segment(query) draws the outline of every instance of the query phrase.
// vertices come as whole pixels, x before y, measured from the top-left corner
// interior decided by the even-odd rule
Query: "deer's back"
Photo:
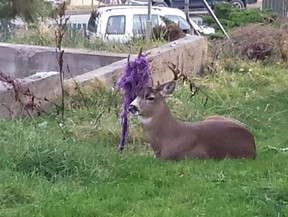
[[[231,120],[215,119],[210,119],[202,122],[191,123],[187,122],[181,124],[183,125],[177,129],[177,134],[180,136],[174,140],[173,150],[179,150],[175,152],[176,154],[175,159],[180,159],[184,157],[200,157],[208,159],[211,158],[218,159],[222,159],[227,157],[234,158],[243,158],[254,159],[256,155],[255,144],[254,139],[251,133],[242,125],[236,122]],[[172,148],[172,144],[170,147]],[[167,152],[169,156],[169,152]]]

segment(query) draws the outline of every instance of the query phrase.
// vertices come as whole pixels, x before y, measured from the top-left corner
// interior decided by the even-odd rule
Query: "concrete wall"
[[[173,74],[168,67],[167,63],[170,62],[177,64],[177,58],[179,61],[179,69],[183,62],[183,72],[192,77],[202,72],[206,59],[208,46],[206,38],[202,37],[194,36],[190,36],[185,38],[180,39],[174,42],[171,42],[157,48],[151,50],[145,53],[149,53],[148,59],[151,60],[152,72],[151,72],[153,80],[156,85],[157,81],[162,82],[173,79]],[[105,86],[109,88],[114,88],[115,84],[123,70],[128,59],[124,59],[101,68],[96,70],[91,71],[75,77],[73,79],[79,83],[87,84],[92,83],[96,80],[102,82]],[[66,81],[69,85],[73,85],[74,81],[70,79]],[[135,58],[135,55],[130,58],[131,59]]]
[[[57,61],[57,54],[54,49],[56,48],[25,45],[18,45],[12,44],[0,43],[0,69],[3,73],[8,74],[14,77],[19,78],[23,78],[31,75],[37,72],[42,71],[59,71],[59,67]],[[64,48],[64,66],[65,66],[64,70],[67,71],[67,65],[69,65],[70,71],[73,76],[75,76],[110,64],[114,62],[122,59],[127,58],[127,54],[106,53],[87,50],[72,49],[68,49]],[[70,78],[69,74],[65,72],[65,78]]]
[[[31,98],[26,96],[23,94],[28,87],[30,91],[39,99],[35,99],[35,103],[39,106],[41,102],[41,107],[44,108],[50,103],[44,100],[39,100],[46,98],[50,100],[54,99],[60,95],[61,88],[60,87],[59,72],[45,72],[43,73],[37,73],[23,79],[16,79],[21,84],[21,88],[18,92],[18,96],[22,103],[15,100],[15,92],[11,85],[8,85],[5,83],[0,82],[0,117],[5,118],[12,117],[16,117],[22,115],[27,115],[27,113],[24,108],[24,107]],[[37,113],[34,109],[34,111],[28,110],[30,115]]]

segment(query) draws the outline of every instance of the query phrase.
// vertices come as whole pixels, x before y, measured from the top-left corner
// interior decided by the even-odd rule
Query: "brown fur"
[[[176,119],[171,113],[163,97],[167,94],[172,93],[175,87],[164,87],[167,85],[176,84],[169,82],[172,84],[167,83],[155,89],[149,88],[144,89],[138,94],[137,101],[132,102],[131,105],[137,107],[139,114],[138,118],[149,142],[157,158],[172,160],[179,160],[185,158],[193,158],[195,157],[207,159],[211,159],[237,158],[255,159],[256,155],[256,150],[253,135],[239,122],[235,120],[220,116],[211,116],[200,122],[184,122]],[[154,97],[154,100],[146,100],[150,96]]]

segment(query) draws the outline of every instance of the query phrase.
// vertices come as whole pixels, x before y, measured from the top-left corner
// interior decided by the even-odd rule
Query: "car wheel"
[[[152,5],[154,6],[163,7],[168,7],[167,3],[163,2],[156,2]]]
[[[245,8],[244,2],[241,0],[231,0],[230,3],[235,7],[240,8],[242,8],[240,9]]]

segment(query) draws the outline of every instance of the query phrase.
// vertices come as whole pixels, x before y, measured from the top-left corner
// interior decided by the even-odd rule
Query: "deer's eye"
[[[154,101],[155,97],[152,95],[148,95],[144,98],[148,101]]]

